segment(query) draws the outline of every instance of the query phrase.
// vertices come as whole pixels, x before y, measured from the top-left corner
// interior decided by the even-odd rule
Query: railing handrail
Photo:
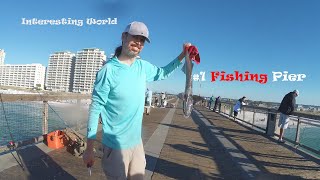
[[[296,111],[292,113],[292,116],[303,117],[303,118],[307,118],[315,120],[320,121],[320,115],[304,114],[306,113],[296,112]],[[249,108],[254,109],[266,111],[266,112],[279,113],[279,111],[277,109],[264,107],[255,106],[251,106],[246,105],[242,106],[245,108]],[[224,104],[234,105],[234,103],[228,102],[220,102]]]
[[[49,101],[64,100],[77,99],[75,100],[87,99],[91,99],[91,95],[89,94],[79,94],[73,93],[75,94],[70,93],[70,94],[63,95],[59,95],[37,94],[1,94],[3,102],[23,101]]]

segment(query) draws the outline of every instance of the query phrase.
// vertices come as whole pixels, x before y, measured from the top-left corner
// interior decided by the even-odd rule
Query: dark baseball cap
[[[131,35],[139,35],[145,37],[147,42],[150,43],[149,34],[148,28],[147,27],[144,23],[135,21],[127,25],[127,26],[124,31],[125,32],[129,33]]]

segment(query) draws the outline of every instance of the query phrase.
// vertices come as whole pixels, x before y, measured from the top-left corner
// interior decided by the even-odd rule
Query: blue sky
[[[202,62],[194,67],[194,73],[206,72],[206,81],[200,83],[194,81],[194,94],[221,96],[229,98],[238,98],[244,95],[252,100],[256,100],[280,102],[285,93],[299,88],[300,94],[296,103],[320,105],[320,73],[319,69],[320,47],[320,1],[314,0],[239,0],[157,1],[137,0],[133,3],[129,0],[75,0],[37,1],[33,0],[25,1],[6,0],[1,2],[0,21],[0,48],[6,51],[6,64],[16,64],[39,63],[47,66],[49,55],[54,52],[67,50],[75,52],[85,48],[97,47],[105,51],[109,54],[113,53],[115,47],[121,44],[120,37],[125,26],[132,21],[143,21],[149,27],[151,44],[146,44],[141,56],[145,59],[158,66],[164,66],[177,56],[181,51],[183,42],[191,42],[199,48]],[[87,20],[86,18],[104,19],[109,18],[117,18],[117,25],[84,25],[80,27],[69,25],[39,25],[27,26],[21,24],[21,18],[56,19],[67,18]],[[231,74],[235,71],[263,74],[268,74],[268,81],[265,85],[255,82],[225,82],[221,81],[211,82],[210,71],[224,71]],[[162,81],[147,84],[154,91],[164,91],[175,93],[184,92],[185,77],[181,70],[177,70],[169,79]],[[272,71],[287,71],[294,74],[307,74],[303,82],[272,82]]]

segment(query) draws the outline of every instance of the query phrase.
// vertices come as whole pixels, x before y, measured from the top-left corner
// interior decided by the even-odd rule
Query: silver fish
[[[192,110],[193,106],[192,88],[192,73],[193,65],[190,59],[189,54],[187,51],[185,58],[184,71],[186,75],[186,79],[185,90],[184,96],[183,107],[184,117],[187,118],[191,115]]]

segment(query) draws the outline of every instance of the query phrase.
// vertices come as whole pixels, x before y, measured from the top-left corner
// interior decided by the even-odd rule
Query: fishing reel
[[[73,148],[73,152],[72,154],[77,157],[81,158],[86,149],[86,142],[82,139],[78,139],[74,141],[72,142],[74,142],[72,146]]]
[[[77,157],[81,158],[83,154],[86,149],[87,144],[86,143],[83,137],[83,136],[76,132],[69,129],[70,130],[65,130],[65,133],[67,145],[67,151],[73,155]]]

